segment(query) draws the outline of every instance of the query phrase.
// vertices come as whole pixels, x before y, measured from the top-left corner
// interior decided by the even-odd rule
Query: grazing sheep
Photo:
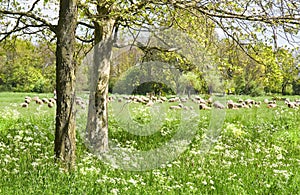
[[[211,105],[213,101],[213,98],[211,97],[209,97],[207,101],[207,104]]]
[[[43,103],[48,104],[49,102],[50,101],[46,98],[42,98]]]
[[[182,109],[183,105],[181,104],[180,104],[177,106],[173,105],[175,106],[170,106],[169,109],[176,110]]]
[[[31,99],[29,99],[25,98],[24,102],[28,104],[31,102]]]
[[[24,102],[20,104],[22,106],[20,107],[28,108],[28,104],[25,102]]]
[[[51,108],[55,105],[51,102],[48,102],[48,107]]]
[[[158,98],[154,96],[153,97],[152,95],[151,100],[156,101]]]
[[[270,103],[270,105],[269,103],[267,107],[270,108],[275,108],[277,105],[273,103]]]
[[[238,102],[239,103],[243,103],[244,102],[243,99],[239,99]]]
[[[53,98],[49,98],[49,102],[53,103],[54,105],[56,102],[57,101]]]
[[[238,108],[244,108],[245,104],[244,102],[240,103],[236,103],[235,106]]]
[[[255,101],[255,105],[261,105],[261,101]]]
[[[287,104],[289,108],[295,108],[296,107],[296,103],[294,102],[288,102]]]
[[[188,106],[183,106],[183,109],[186,110],[190,110]]]
[[[27,96],[24,98],[27,99],[31,100],[31,97]]]
[[[160,97],[160,100],[164,101],[164,102],[168,100],[166,97]]]
[[[159,99],[155,101],[158,103],[163,103],[163,100]]]
[[[78,104],[83,110],[85,108],[85,104],[84,100],[80,97],[76,97],[76,98],[75,102],[77,106]]]
[[[43,103],[44,102],[40,99],[36,99],[35,102],[36,100],[36,104],[42,105]]]
[[[122,98],[118,98],[118,102],[122,102]]]
[[[260,106],[260,104],[255,104],[254,107],[259,108]]]
[[[227,103],[227,105],[228,109],[232,109],[236,108],[236,107],[235,103],[231,100],[230,99]]]
[[[245,102],[247,105],[252,105],[256,102],[254,100],[250,99],[246,99]]]
[[[177,97],[173,97],[175,98],[171,98],[167,101],[172,102],[179,102],[181,100]]]
[[[145,105],[151,107],[152,105],[153,107],[154,103],[152,100],[148,100],[150,101]]]
[[[272,101],[268,101],[267,104],[276,104],[276,100],[270,100]]]
[[[207,105],[202,103],[203,104],[199,104],[199,109],[202,110],[209,110],[212,108],[208,106]]]
[[[40,97],[36,96],[32,98],[33,101],[37,101],[39,98]]]
[[[213,103],[213,106],[216,108],[221,109],[225,109],[225,106],[219,102],[217,101]]]
[[[180,98],[180,102],[184,103],[187,102],[187,98]]]

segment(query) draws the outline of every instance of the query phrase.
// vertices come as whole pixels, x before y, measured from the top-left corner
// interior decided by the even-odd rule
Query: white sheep
[[[221,103],[218,101],[217,101],[213,103],[213,106],[216,108],[221,109],[225,109],[225,106]]]
[[[169,109],[176,110],[182,109],[183,105],[181,104],[180,104],[177,106],[173,105],[175,106],[170,106]]]
[[[209,110],[212,108],[203,103],[200,104],[199,105],[199,109],[202,110]]]
[[[22,106],[20,107],[28,108],[28,104],[25,102],[24,102],[20,104]]]

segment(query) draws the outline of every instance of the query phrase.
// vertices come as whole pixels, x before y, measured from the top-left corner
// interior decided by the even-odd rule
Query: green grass
[[[209,122],[213,117],[210,111],[197,111],[199,117],[194,121],[197,126],[196,134],[188,148],[177,158],[173,161],[164,163],[161,167],[146,171],[129,171],[112,168],[87,151],[78,132],[77,145],[77,169],[70,173],[66,173],[54,164],[53,153],[55,108],[30,104],[29,108],[23,108],[19,106],[26,95],[33,97],[37,94],[14,93],[0,93],[0,194],[158,194],[300,194],[300,176],[299,172],[300,164],[300,114],[298,109],[288,109],[282,101],[278,101],[278,107],[269,110],[264,104],[259,108],[232,110],[226,110],[226,116],[217,140],[205,154],[201,143],[209,126]],[[169,104],[164,104],[165,115],[161,114],[161,121],[158,130],[147,136],[134,135],[126,130],[125,122],[127,117],[110,113],[109,123],[110,127],[109,136],[122,147],[126,147],[130,151],[140,150],[145,151],[161,147],[166,142],[170,141],[175,134],[180,130],[180,124],[183,123],[180,111],[168,111]],[[156,119],[147,108],[140,105],[133,105],[127,110],[135,125],[140,125],[141,129],[148,124],[152,127],[151,120]],[[85,121],[82,117],[78,117],[78,125],[82,130]],[[226,98],[236,100],[240,98],[247,99],[247,96],[233,96]],[[38,94],[41,97],[51,97],[51,94]],[[191,127],[189,123],[184,123],[187,130]],[[257,97],[256,99],[262,101],[267,97]],[[289,97],[293,99],[298,97]]]

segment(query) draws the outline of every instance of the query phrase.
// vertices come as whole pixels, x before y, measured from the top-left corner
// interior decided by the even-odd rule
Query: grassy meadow
[[[156,168],[144,171],[131,171],[115,168],[105,163],[88,151],[80,136],[81,132],[77,132],[77,163],[76,168],[73,172],[67,173],[59,167],[54,164],[53,152],[54,144],[55,108],[51,108],[30,103],[28,108],[22,108],[19,104],[23,102],[25,96],[33,96],[37,94],[23,93],[0,93],[0,194],[115,194],[294,194],[300,194],[300,110],[288,108],[283,101],[277,101],[278,107],[270,109],[264,104],[259,108],[232,110],[227,109],[224,121],[211,147],[202,144],[202,140],[208,133],[210,122],[215,120],[210,110],[202,110],[194,109],[198,117],[186,124],[187,130],[190,125],[197,128],[191,143],[185,151],[171,162],[167,162]],[[135,135],[125,130],[126,124],[121,122],[126,120],[126,115],[120,115],[116,112],[109,115],[109,137],[119,145],[133,152],[137,149],[146,151],[162,146],[165,142],[169,142],[176,133],[184,119],[179,110],[175,111],[167,109],[171,103],[164,103],[162,108],[165,112],[159,117],[152,116],[151,109],[144,106],[136,105],[131,106],[129,110],[132,121],[142,129],[143,124],[154,125],[158,130],[148,136]],[[84,118],[79,116],[77,121],[78,129],[84,128]],[[229,96],[225,98],[234,100],[250,98],[246,96]],[[262,101],[266,98],[270,99],[273,97],[257,97],[253,99]],[[52,97],[52,94],[38,94],[41,97]],[[159,120],[159,125],[150,122],[154,120]],[[110,106],[111,110],[118,103]],[[292,100],[298,97],[288,97]]]

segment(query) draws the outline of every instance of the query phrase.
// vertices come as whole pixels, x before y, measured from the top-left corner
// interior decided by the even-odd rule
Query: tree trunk
[[[108,95],[108,86],[110,70],[110,62],[112,49],[113,39],[112,35],[115,21],[110,19],[103,20],[99,23],[95,22],[95,44],[93,58],[94,65],[91,69],[93,71],[91,74],[92,77],[89,101],[89,107],[87,125],[86,132],[87,140],[93,151],[98,153],[102,153],[108,150],[108,109],[107,105]]]
[[[57,102],[56,119],[55,142],[55,146],[54,148],[56,160],[60,160],[65,165],[68,170],[74,166],[75,162],[75,152],[76,148],[75,139],[75,109],[74,105],[75,95],[75,70],[76,68],[74,56],[75,33],[77,22],[77,0],[61,0],[60,3],[59,19],[56,33],[57,37],[56,60],[56,82]]]
[[[283,81],[281,90],[282,94],[283,95],[287,95],[286,89],[287,87],[288,82],[287,81]]]

